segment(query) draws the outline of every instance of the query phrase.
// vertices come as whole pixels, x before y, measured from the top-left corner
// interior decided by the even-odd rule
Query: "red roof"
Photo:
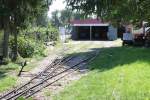
[[[101,20],[97,19],[87,19],[83,20],[75,20],[71,21],[71,24],[102,24],[103,22]]]

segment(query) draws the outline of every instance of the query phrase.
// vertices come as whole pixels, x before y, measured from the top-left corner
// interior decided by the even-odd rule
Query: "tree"
[[[37,26],[46,27],[48,24],[48,20],[49,20],[46,12],[41,15],[37,17],[36,22],[35,22]]]
[[[0,0],[0,12],[1,18],[0,23],[1,29],[4,29],[4,49],[3,55],[6,59],[8,56],[8,45],[9,35],[12,30],[12,33],[13,31],[15,44],[14,49],[14,55],[15,53],[14,60],[15,60],[17,56],[17,38],[18,32],[20,28],[24,28],[27,24],[28,23],[35,18],[36,18],[48,9],[46,8],[51,4],[52,0]]]
[[[103,18],[105,14],[106,15],[109,11],[109,10],[113,4],[114,5],[116,4],[114,3],[118,0],[81,0],[83,1],[79,0],[81,1],[77,0],[66,0],[68,6],[70,6],[73,10],[75,9],[81,11],[79,10],[85,11],[83,12],[87,15],[92,14],[96,14],[98,18],[99,17]]]
[[[60,20],[60,11],[56,10],[57,11],[52,12],[52,16],[51,21],[52,25],[58,28],[58,27],[62,26],[62,24]]]
[[[61,11],[60,14],[60,20],[63,25],[64,26],[68,25],[70,21],[72,18],[72,16],[73,12],[69,9],[65,9]]]
[[[79,12],[75,11],[70,10],[72,9],[67,8],[61,11],[60,12],[60,20],[63,21],[61,22],[65,24],[66,23],[70,22],[70,20],[75,20],[88,18],[88,16],[86,16],[83,12],[77,11]]]
[[[70,23],[71,20],[84,19],[88,17],[89,16],[87,16],[82,12],[72,11],[71,9],[67,8],[65,9],[60,11],[56,10],[57,11],[52,12],[52,16],[51,21],[52,25],[56,27],[65,26],[67,27]]]
[[[81,10],[86,13],[85,14],[89,15],[90,14],[95,14],[102,19],[104,19],[119,22],[131,22],[142,21],[146,19],[146,20],[150,19],[149,17],[150,13],[150,1],[148,0],[81,0],[83,1],[75,0],[66,0],[68,6],[72,8],[74,11],[74,9],[79,10]]]

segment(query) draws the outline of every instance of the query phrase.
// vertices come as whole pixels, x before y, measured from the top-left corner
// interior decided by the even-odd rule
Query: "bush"
[[[5,65],[6,65],[10,62],[12,61],[8,58],[3,58],[3,62],[1,62]]]
[[[20,33],[18,37],[18,53],[19,53],[21,57],[25,58],[32,57],[34,55],[46,56],[45,51],[45,47],[44,42],[54,42],[56,44],[59,39],[59,34],[58,30],[49,24],[48,27],[34,27],[30,26],[26,29],[24,30],[20,30]],[[10,47],[12,51],[14,47],[15,42],[14,44],[14,40],[11,36],[10,41]]]
[[[34,40],[30,38],[26,39],[24,37],[18,36],[18,53],[19,53],[21,57],[25,58],[32,57],[34,55],[36,55],[45,56],[44,50],[45,52],[45,47],[43,43],[39,42],[37,42]],[[10,44],[9,42],[11,50],[13,50],[14,45],[14,41],[12,37],[10,39]]]
[[[46,48],[44,44],[39,42],[38,44],[34,46],[35,48],[35,49],[34,53],[35,55],[46,56],[45,52],[44,52]]]
[[[24,57],[22,58],[32,57],[34,53],[34,42],[29,39],[24,39],[23,37],[19,37],[18,35],[18,52],[20,55],[20,56]],[[11,50],[13,50],[15,42],[14,44],[14,41],[12,37],[10,39],[10,46]]]
[[[59,31],[55,28],[49,25],[48,30],[47,28],[47,32],[50,34],[48,34],[50,41],[59,41]]]
[[[23,31],[21,33],[25,35],[25,37],[39,40],[45,42],[58,41],[59,39],[59,31],[55,28],[49,24],[48,27],[30,27]]]

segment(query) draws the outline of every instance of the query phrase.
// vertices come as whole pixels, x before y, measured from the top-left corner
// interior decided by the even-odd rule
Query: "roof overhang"
[[[108,23],[104,24],[106,23],[102,24],[74,24],[71,26],[109,26],[109,24]]]

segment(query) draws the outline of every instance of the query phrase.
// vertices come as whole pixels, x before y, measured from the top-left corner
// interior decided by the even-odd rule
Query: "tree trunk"
[[[17,43],[18,37],[17,39],[18,35],[18,31],[16,27],[13,29],[15,29],[14,32],[14,44],[15,42],[13,50],[14,48],[13,52],[14,50],[14,53],[13,61],[16,61],[18,56],[18,41]]]
[[[8,53],[9,55],[9,46],[8,48],[9,42],[9,17],[5,17],[7,18],[4,18],[4,23],[5,21],[4,26],[4,35],[3,48],[3,56],[4,58],[8,58],[9,57]]]

